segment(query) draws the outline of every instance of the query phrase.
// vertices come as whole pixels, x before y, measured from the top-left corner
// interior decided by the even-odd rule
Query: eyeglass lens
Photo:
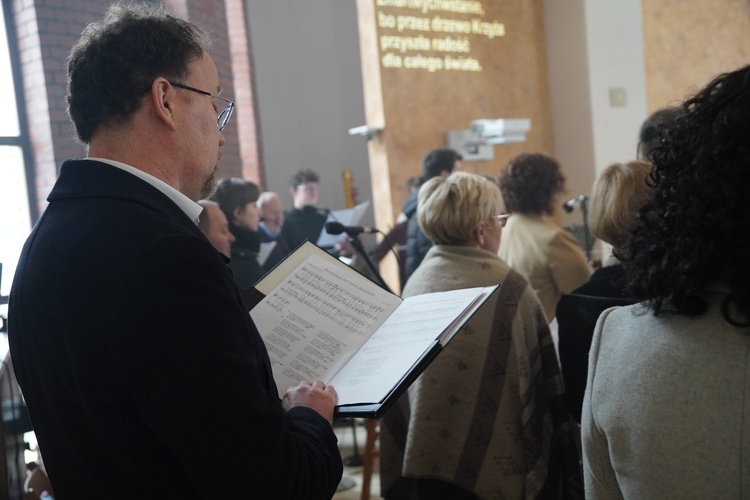
[[[234,102],[230,102],[228,106],[219,114],[218,119],[218,124],[220,131],[223,130],[232,115],[234,106]]]

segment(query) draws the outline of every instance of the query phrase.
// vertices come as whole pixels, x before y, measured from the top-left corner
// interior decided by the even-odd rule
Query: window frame
[[[40,216],[35,179],[35,170],[33,162],[32,148],[29,136],[29,129],[27,116],[26,99],[20,60],[20,54],[15,21],[15,15],[12,8],[12,2],[3,1],[2,4],[10,65],[16,100],[16,110],[19,127],[19,136],[0,136],[0,146],[16,146],[20,148],[22,154],[27,191],[28,209],[32,228]]]

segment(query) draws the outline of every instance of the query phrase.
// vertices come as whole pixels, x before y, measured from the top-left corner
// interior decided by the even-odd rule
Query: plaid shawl
[[[431,478],[448,482],[484,498],[583,498],[578,462],[568,413],[565,408],[563,384],[552,339],[538,299],[526,281],[493,253],[469,247],[434,246],[405,287],[403,296],[501,283],[500,289],[464,327],[430,366],[384,417],[381,424],[380,459],[382,493],[387,494],[400,478]]]

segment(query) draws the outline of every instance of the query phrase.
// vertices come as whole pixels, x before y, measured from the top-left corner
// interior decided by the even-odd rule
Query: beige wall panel
[[[648,109],[652,112],[670,104],[676,104],[703,86],[719,73],[733,70],[750,63],[750,3],[746,0],[643,0],[642,5]]]
[[[525,143],[494,146],[494,160],[464,163],[464,170],[496,176],[509,159],[522,152],[535,151],[553,154],[552,148],[545,52],[542,2],[538,0],[482,1],[462,3],[479,8],[475,14],[438,11],[423,12],[407,5],[421,2],[377,0],[359,0],[358,5],[368,126],[384,124],[384,131],[372,141],[370,149],[373,186],[387,178],[391,196],[376,197],[376,222],[380,228],[393,224],[385,218],[397,215],[407,195],[405,187],[407,179],[420,173],[420,161],[427,151],[444,145],[447,130],[470,128],[472,119],[531,118],[532,127]],[[448,52],[436,50],[403,50],[386,45],[389,36],[417,39],[421,36],[427,40],[452,38],[461,42],[468,52]],[[473,32],[468,34],[440,32],[433,23],[435,18],[472,22],[478,20],[497,30],[502,23],[504,35],[491,37]],[[439,59],[444,68],[434,70],[405,68],[418,56]],[[470,59],[476,70],[481,65],[481,71],[453,70],[444,69],[448,57],[452,59]],[[430,23],[430,31],[405,28],[406,19]],[[379,200],[390,201],[389,209],[377,208]],[[402,67],[385,67],[401,57]],[[374,99],[369,94],[379,88],[380,96]]]

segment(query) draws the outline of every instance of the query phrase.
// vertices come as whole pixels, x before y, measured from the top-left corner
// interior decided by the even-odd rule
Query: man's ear
[[[157,120],[161,122],[171,130],[176,130],[175,116],[177,93],[172,85],[164,77],[159,77],[152,83],[150,91],[150,102],[152,111]]]
[[[298,190],[294,187],[290,187],[289,190],[290,195],[291,193],[291,195],[293,199],[296,195],[296,191]]]

